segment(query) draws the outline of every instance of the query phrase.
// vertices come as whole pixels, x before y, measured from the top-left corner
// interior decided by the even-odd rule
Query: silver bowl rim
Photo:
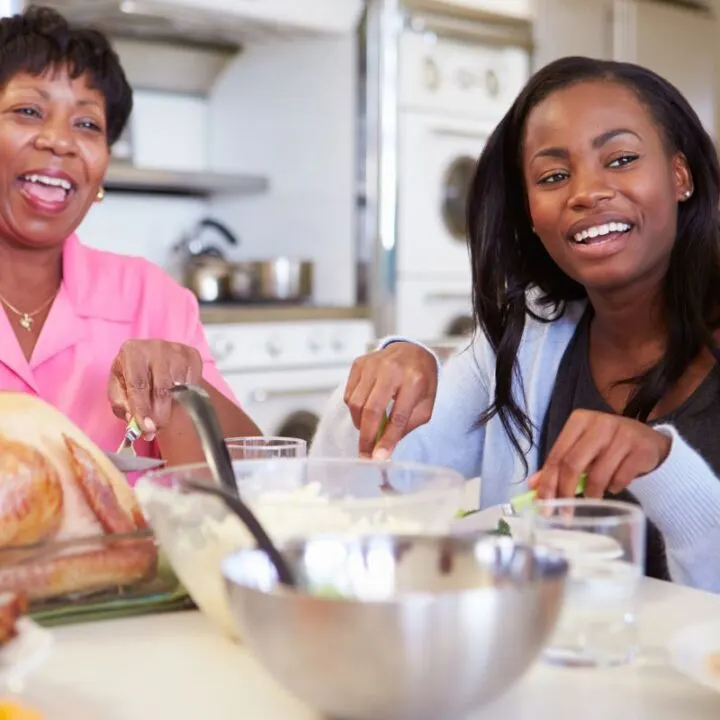
[[[280,552],[315,541],[334,540],[349,543],[365,543],[375,540],[391,540],[396,542],[431,543],[435,545],[443,541],[465,546],[470,550],[481,543],[507,549],[519,550],[547,563],[547,573],[534,578],[528,578],[508,576],[502,586],[492,584],[458,590],[436,591],[410,591],[385,598],[373,599],[360,599],[352,597],[327,597],[312,594],[301,588],[287,588],[276,581],[268,591],[237,581],[228,571],[231,563],[237,562],[236,558],[251,555],[261,555],[265,552],[256,546],[235,549],[221,560],[221,574],[225,582],[241,589],[269,597],[304,597],[323,602],[369,605],[398,605],[410,602],[426,602],[430,599],[435,599],[486,594],[510,588],[518,589],[566,580],[569,574],[570,563],[561,553],[541,544],[532,544],[515,541],[511,537],[494,535],[490,532],[480,531],[476,533],[459,535],[445,534],[400,534],[378,533],[359,536],[351,536],[334,533],[323,533],[289,537],[276,544]]]

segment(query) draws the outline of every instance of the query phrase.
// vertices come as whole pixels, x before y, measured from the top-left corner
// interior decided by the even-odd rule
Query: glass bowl
[[[328,533],[356,536],[382,533],[392,535],[438,534],[448,532],[464,497],[464,477],[452,470],[407,463],[378,462],[355,459],[328,459],[285,458],[266,460],[243,460],[232,462],[238,489],[274,541],[279,543],[290,539]],[[188,487],[188,482],[212,482],[211,472],[205,464],[163,470],[145,475],[136,485],[136,493],[143,510],[175,572],[199,608],[227,634],[237,637],[220,569],[223,558],[238,549],[252,547],[254,541],[242,523],[216,498],[195,492]]]

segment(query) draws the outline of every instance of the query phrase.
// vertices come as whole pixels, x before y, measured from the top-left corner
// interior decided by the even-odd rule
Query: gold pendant
[[[31,332],[33,324],[33,319],[25,312],[20,319],[19,323],[26,331]]]

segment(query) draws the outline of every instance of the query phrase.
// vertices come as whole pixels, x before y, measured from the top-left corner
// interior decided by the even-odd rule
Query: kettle
[[[204,218],[173,248],[173,252],[178,278],[187,288],[193,292],[200,302],[221,302],[229,299],[231,266],[220,246],[227,245],[237,247],[239,242],[235,235],[222,223],[212,218]]]
[[[212,218],[203,218],[196,225],[190,233],[181,241],[180,246],[185,248],[189,256],[195,257],[203,255],[210,255],[224,259],[224,254],[219,247],[225,244],[235,247],[239,246],[239,242],[236,236],[221,222]]]

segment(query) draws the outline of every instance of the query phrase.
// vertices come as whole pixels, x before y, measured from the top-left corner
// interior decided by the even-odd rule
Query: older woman
[[[356,452],[407,459],[454,467],[469,477],[482,476],[482,506],[498,504],[530,485],[546,498],[573,496],[581,473],[588,472],[587,496],[617,495],[641,504],[651,522],[648,573],[720,592],[720,372],[720,241],[719,226],[720,170],[713,143],[686,99],[664,79],[636,65],[567,57],[543,69],[534,76],[490,138],[479,161],[469,198],[468,215],[476,321],[480,329],[470,348],[449,361],[438,377],[435,359],[418,345],[397,342],[357,361],[345,389],[346,409],[339,391],[315,438],[314,452],[329,454]],[[395,400],[385,436],[373,447],[381,416],[390,401]]]
[[[62,17],[48,8],[32,8],[22,14],[0,20],[0,301],[5,312],[0,314],[0,389],[36,394],[65,413],[105,450],[115,450],[122,440],[127,419],[134,416],[144,429],[145,453],[158,452],[171,464],[197,459],[199,451],[187,416],[173,409],[168,391],[176,383],[200,383],[210,395],[227,437],[260,432],[237,405],[214,365],[199,319],[198,306],[192,295],[157,267],[141,259],[111,254],[84,247],[74,233],[93,204],[104,199],[103,181],[110,158],[110,148],[122,132],[132,109],[132,92],[117,57],[104,36],[93,30],[70,27]]]

